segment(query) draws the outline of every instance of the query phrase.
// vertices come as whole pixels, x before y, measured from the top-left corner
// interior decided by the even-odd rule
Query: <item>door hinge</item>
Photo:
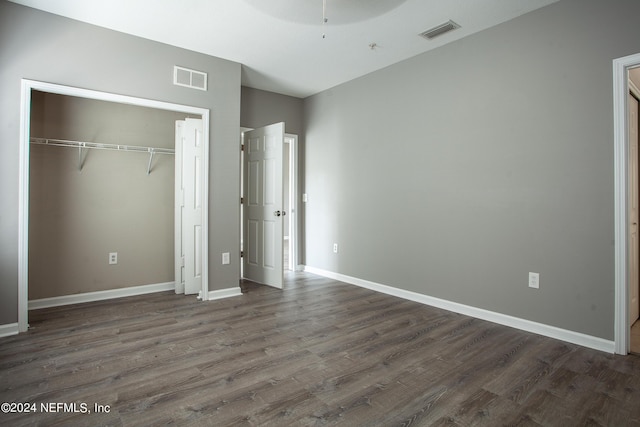
[[[244,253],[242,250],[240,253],[240,257],[243,258],[244,254]]]
[[[244,144],[241,144],[241,151],[244,151]]]
[[[240,199],[240,203],[243,204],[244,203],[244,199],[242,196]]]

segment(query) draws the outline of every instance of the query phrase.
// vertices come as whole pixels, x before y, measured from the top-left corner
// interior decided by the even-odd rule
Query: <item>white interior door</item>
[[[640,269],[638,229],[639,216],[638,201],[639,195],[638,180],[639,182],[638,171],[638,100],[630,94],[628,96],[629,118],[629,230],[629,324],[631,325],[638,319],[640,308],[639,299]]]
[[[187,119],[176,122],[176,183],[175,194],[176,202],[175,219],[176,223],[175,248],[175,269],[176,293],[197,294],[201,292],[202,288],[203,264],[203,211],[202,204],[204,196],[203,191],[203,121],[199,119]]]
[[[243,274],[247,279],[279,288],[283,287],[283,216],[287,214],[283,207],[283,166],[284,122],[245,132],[244,165],[244,195],[243,208],[244,212],[243,241],[244,254],[243,261]]]

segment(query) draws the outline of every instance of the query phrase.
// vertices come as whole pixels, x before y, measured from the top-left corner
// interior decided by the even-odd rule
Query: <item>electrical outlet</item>
[[[223,265],[227,265],[230,264],[230,255],[227,251],[226,253],[222,253],[222,263]]]
[[[339,244],[335,243],[333,245],[333,251],[334,253],[338,253],[338,245]]]
[[[117,252],[111,252],[113,253],[109,253],[109,265],[114,265],[118,263],[118,259],[117,261],[118,256]]]
[[[529,282],[528,286],[532,288],[539,289],[539,273],[529,272]]]

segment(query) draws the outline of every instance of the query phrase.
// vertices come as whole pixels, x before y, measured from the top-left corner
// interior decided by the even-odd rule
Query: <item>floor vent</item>
[[[431,40],[437,37],[446,33],[454,30],[461,27],[453,21],[449,20],[449,21],[445,23],[423,32],[423,33],[418,34],[422,37],[426,39]]]
[[[207,75],[206,73],[177,66],[174,66],[174,85],[182,86],[205,91],[207,90]]]

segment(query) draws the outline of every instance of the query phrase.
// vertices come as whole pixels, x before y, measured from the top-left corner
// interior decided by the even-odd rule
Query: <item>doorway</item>
[[[29,215],[30,207],[29,203],[30,185],[30,140],[32,105],[32,92],[37,91],[46,93],[115,103],[183,113],[187,115],[200,117],[203,122],[203,141],[205,141],[205,152],[203,156],[202,178],[205,182],[208,178],[208,147],[209,111],[205,109],[169,103],[64,86],[27,80],[22,80],[21,105],[19,199],[19,247],[18,262],[19,266],[18,277],[18,323],[19,333],[28,330],[28,318],[29,296],[28,290],[29,270]],[[207,241],[203,238],[202,263],[202,293],[205,300],[207,293],[208,279],[207,262]],[[203,217],[207,219],[208,203],[208,198],[204,196],[203,205]],[[202,227],[204,237],[208,235],[208,226],[206,220]],[[151,159],[145,170],[151,171]],[[82,162],[82,149],[80,157]]]

